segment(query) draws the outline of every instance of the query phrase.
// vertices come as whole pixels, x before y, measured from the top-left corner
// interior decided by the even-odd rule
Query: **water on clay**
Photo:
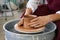
[[[12,32],[19,34],[40,34],[48,32],[54,29],[54,26],[53,28],[51,23],[49,23],[47,24],[45,30],[43,32],[35,33],[25,33],[19,32],[14,29],[14,25],[19,21],[17,20],[18,21],[14,21],[7,24],[5,28],[9,31]]]

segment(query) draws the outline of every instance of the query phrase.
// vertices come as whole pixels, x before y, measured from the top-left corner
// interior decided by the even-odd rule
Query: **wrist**
[[[55,21],[60,20],[60,14],[50,14],[52,15],[48,15],[51,21]]]
[[[48,15],[48,18],[50,21],[51,22],[54,20],[52,16],[53,15]]]
[[[48,21],[49,22],[53,21],[52,20],[51,16],[49,15],[46,16],[39,16],[40,19],[42,17],[43,19],[44,21],[44,19]]]

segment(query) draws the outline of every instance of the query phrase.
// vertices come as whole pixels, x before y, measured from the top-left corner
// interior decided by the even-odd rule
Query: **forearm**
[[[47,16],[49,17],[51,21],[55,21],[60,20],[60,14],[52,14]]]

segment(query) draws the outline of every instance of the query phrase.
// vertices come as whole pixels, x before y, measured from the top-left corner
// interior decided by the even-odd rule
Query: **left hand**
[[[30,21],[32,22],[28,24],[32,27],[38,28],[36,27],[41,27],[45,25],[49,22],[51,21],[49,17],[50,16],[40,16],[36,18]]]

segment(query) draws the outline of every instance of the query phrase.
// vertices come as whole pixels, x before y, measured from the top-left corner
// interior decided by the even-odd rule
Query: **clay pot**
[[[24,18],[24,28],[30,28],[30,26],[28,25],[32,19],[36,18],[36,16],[34,15],[25,15]]]

